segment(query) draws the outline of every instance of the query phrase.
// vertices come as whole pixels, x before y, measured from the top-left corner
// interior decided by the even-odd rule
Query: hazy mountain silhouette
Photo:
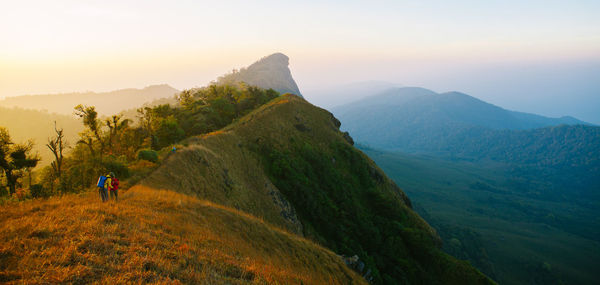
[[[354,82],[346,84],[337,85],[325,88],[306,90],[304,92],[305,98],[312,103],[323,108],[329,108],[341,105],[362,99],[371,94],[377,94],[390,89],[401,87],[401,85],[399,84],[383,81],[372,80],[370,81],[366,81]]]
[[[9,107],[17,107],[27,109],[46,110],[52,113],[68,114],[69,115],[73,114],[73,109],[76,105],[81,104],[91,106],[95,106],[99,114],[104,115],[111,115],[130,108],[136,108],[147,102],[163,98],[171,97],[180,92],[167,84],[162,85],[154,85],[139,89],[130,88],[117,90],[108,92],[91,92],[54,94],[40,95],[26,95],[6,98],[0,101],[0,106]]]
[[[20,143],[30,140],[34,141],[33,151],[39,153],[41,160],[38,166],[44,166],[49,164],[53,159],[53,155],[45,145],[48,141],[48,138],[55,136],[54,121],[58,128],[64,129],[65,140],[72,146],[78,141],[78,133],[83,130],[83,126],[80,120],[76,117],[72,115],[65,115],[53,113],[49,113],[45,111],[16,108],[8,108],[0,107],[0,126],[5,127],[9,132],[15,142]]]
[[[506,110],[463,93],[457,92],[450,92],[439,94],[427,89],[415,87],[405,87],[385,91],[377,95],[371,96],[355,102],[332,108],[333,112],[344,122],[344,128],[352,133],[355,138],[359,140],[375,133],[398,133],[408,129],[425,129],[442,127],[446,128],[457,127],[483,127],[493,129],[528,129],[565,124],[588,124],[571,117],[552,118],[531,114]],[[370,133],[362,133],[366,131]]]
[[[218,84],[233,84],[241,82],[267,89],[271,88],[282,94],[290,93],[301,96],[299,89],[291,74],[289,67],[289,58],[285,55],[281,53],[276,53],[262,58],[256,62],[249,66],[220,77],[217,81]]]
[[[439,94],[427,89],[415,87],[406,87],[391,90],[348,104],[332,108],[333,113],[343,122],[343,128],[351,133],[356,140],[378,148],[399,150],[412,152],[427,151],[435,151],[444,145],[455,143],[451,139],[459,139],[456,135],[464,133],[471,129],[504,130],[522,130],[567,124],[571,125],[580,124],[588,124],[571,117],[552,118],[531,114],[506,110],[463,93],[453,92]]]

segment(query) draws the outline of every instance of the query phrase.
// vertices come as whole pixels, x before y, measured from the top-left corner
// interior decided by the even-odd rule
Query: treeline
[[[600,127],[581,125],[571,126],[564,125],[537,129],[513,131],[507,130],[487,130],[473,129],[462,132],[446,141],[444,147],[439,148],[456,159],[465,159],[479,161],[492,160],[510,164],[512,176],[511,189],[519,190],[523,193],[531,192],[534,197],[539,198],[539,191],[544,192],[545,199],[558,200],[570,200],[576,198],[599,200],[600,194],[594,190],[600,187],[600,138]],[[546,181],[535,190],[527,181]],[[566,194],[563,189],[570,189],[570,193]]]
[[[111,171],[121,178],[130,178],[131,182],[135,182],[156,167],[161,153],[166,153],[171,149],[166,147],[173,145],[187,137],[211,132],[222,128],[261,105],[279,96],[279,93],[271,89],[267,90],[241,83],[236,85],[216,85],[183,91],[176,97],[180,105],[174,106],[166,104],[138,109],[137,125],[134,121],[116,115],[102,119],[94,106],[77,105],[74,113],[82,119],[84,130],[79,135],[78,142],[68,142],[65,138],[63,129],[55,127],[55,135],[49,139],[45,146],[54,155],[52,163],[32,176],[31,171],[41,159],[31,152],[34,143],[15,144],[6,129],[0,127],[0,195],[7,195],[23,197],[46,197],[58,194],[80,192],[93,185],[99,175]],[[70,155],[64,155],[68,149]]]

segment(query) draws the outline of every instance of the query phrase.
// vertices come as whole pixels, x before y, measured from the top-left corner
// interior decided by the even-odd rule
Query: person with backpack
[[[119,181],[117,177],[111,171],[111,176],[112,176],[111,180],[110,197],[112,199],[114,195],[115,202],[118,202],[118,195]]]
[[[112,188],[112,183],[114,175],[112,172],[108,174],[107,173],[104,188],[105,201],[108,201],[109,199],[108,193]]]
[[[108,194],[106,191],[106,186],[108,178],[108,177],[103,175],[101,176],[100,176],[97,183],[97,187],[99,188],[99,192],[102,202],[104,202],[108,201]]]

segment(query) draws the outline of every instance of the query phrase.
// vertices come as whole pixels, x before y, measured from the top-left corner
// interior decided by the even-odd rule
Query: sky
[[[307,94],[314,90],[357,81],[381,80],[409,86],[419,86],[438,91],[461,91],[505,108],[551,116],[571,115],[600,125],[600,1],[361,1],[65,1],[0,1],[0,97],[31,94],[81,91],[103,91],[165,83],[179,89],[201,86],[232,69],[248,65],[260,58],[275,52],[282,52],[290,57],[290,67],[301,91]]]

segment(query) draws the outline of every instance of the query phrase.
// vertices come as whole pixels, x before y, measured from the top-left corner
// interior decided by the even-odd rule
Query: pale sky
[[[553,116],[571,115],[600,124],[600,96],[600,25],[600,1],[250,1],[0,1],[0,97],[37,93],[49,93],[92,90],[101,91],[166,83],[180,89],[201,86],[232,69],[248,65],[263,56],[281,51],[290,57],[290,67],[301,91],[355,81],[380,80],[443,91],[458,90],[507,108]]]

